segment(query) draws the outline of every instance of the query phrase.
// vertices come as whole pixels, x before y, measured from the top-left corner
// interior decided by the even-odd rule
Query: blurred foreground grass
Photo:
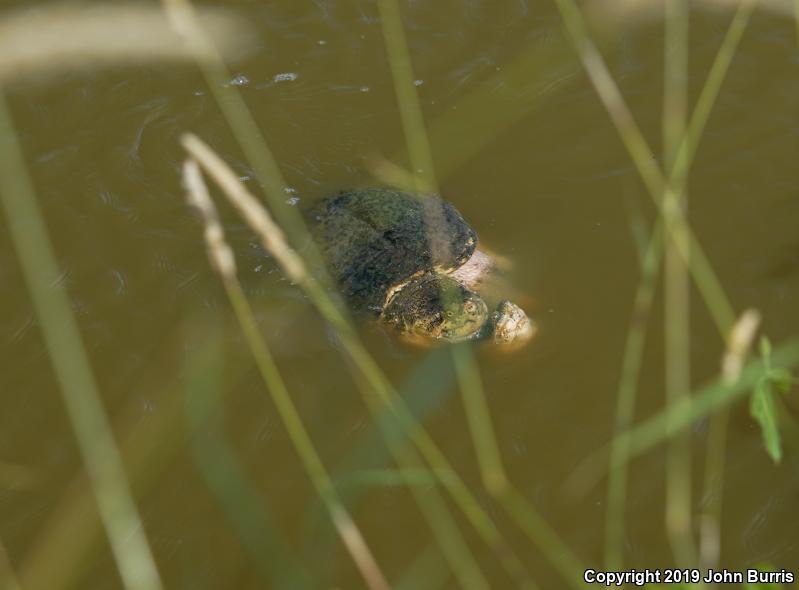
[[[416,400],[400,394],[365,348],[345,311],[329,295],[326,278],[316,279],[303,270],[306,264],[319,265],[312,248],[299,257],[291,248],[307,236],[298,212],[283,202],[286,184],[262,134],[230,79],[221,48],[240,40],[241,22],[217,14],[228,26],[214,36],[186,0],[164,0],[162,10],[125,7],[133,13],[73,8],[1,17],[0,87],[54,72],[52,55],[65,56],[56,69],[145,60],[182,59],[196,62],[222,112],[254,168],[276,224],[197,137],[185,137],[192,194],[204,192],[197,165],[231,198],[273,255],[336,332],[354,380],[373,416],[373,436],[379,436],[389,454],[376,460],[353,457],[351,468],[339,474],[323,465],[261,336],[236,279],[234,258],[211,212],[205,218],[212,263],[221,275],[256,362],[332,525],[369,587],[441,588],[453,576],[460,587],[492,588],[485,570],[486,559],[497,560],[514,586],[536,589],[536,572],[529,571],[506,527],[498,526],[423,427],[425,402],[442,394],[433,384],[450,378],[459,382],[476,459],[486,491],[571,588],[581,588],[584,563],[535,508],[504,468],[475,358],[469,345],[431,354],[422,379],[409,387]],[[799,339],[760,347],[761,359],[748,359],[758,314],[734,310],[686,216],[686,182],[703,130],[756,3],[745,0],[735,5],[730,27],[692,111],[686,97],[689,13],[687,0],[653,4],[665,20],[666,32],[662,158],[646,143],[599,50],[611,32],[592,32],[574,0],[555,0],[563,19],[564,35],[526,48],[502,75],[509,92],[523,90],[530,99],[501,108],[508,95],[478,90],[463,100],[461,109],[427,125],[413,85],[413,66],[396,0],[381,0],[379,6],[407,147],[388,168],[415,186],[435,189],[437,178],[448,174],[584,69],[594,86],[660,214],[646,248],[626,346],[616,414],[616,437],[574,473],[572,488],[581,493],[607,474],[606,567],[622,570],[626,473],[630,459],[661,444],[668,444],[667,490],[664,522],[679,568],[717,568],[721,541],[721,502],[706,506],[698,536],[693,522],[690,448],[686,442],[691,424],[712,416],[711,447],[704,466],[704,492],[720,499],[726,441],[726,409],[754,390],[751,405],[772,459],[781,458],[779,394],[791,381],[788,370],[799,363]],[[64,502],[57,518],[22,563],[9,563],[0,538],[0,588],[77,587],[80,563],[104,527],[125,588],[160,588],[161,584],[134,498],[160,443],[169,440],[184,413],[192,427],[194,459],[265,582],[280,589],[323,586],[301,567],[215,422],[224,400],[223,363],[213,343],[226,335],[212,329],[201,337],[211,343],[186,359],[185,402],[161,410],[159,426],[145,436],[133,425],[116,445],[65,291],[51,280],[59,270],[7,107],[0,101],[0,200],[89,476]],[[421,548],[418,560],[391,585],[350,513],[362,495],[352,490],[387,485],[407,485],[431,530],[430,546]],[[657,276],[663,271],[666,298],[667,401],[661,413],[633,425],[639,367]],[[688,281],[695,282],[728,350],[714,381],[691,393]],[[470,526],[489,551],[475,551],[463,534],[463,524]],[[101,520],[86,516],[86,504],[96,503]],[[157,29],[158,43],[150,43],[154,22],[171,24]],[[429,556],[442,555],[449,571],[444,570]],[[467,128],[472,135],[467,142],[454,139]],[[82,34],[64,37],[65,28]],[[470,128],[464,118],[481,123]]]

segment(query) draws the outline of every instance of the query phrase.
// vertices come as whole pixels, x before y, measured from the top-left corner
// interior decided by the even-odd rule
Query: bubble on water
[[[366,85],[359,87],[360,92],[365,93],[369,92],[370,91],[370,87]]]
[[[287,204],[291,206],[295,206],[300,202],[300,198],[296,196],[292,196],[285,201],[286,203]]]
[[[206,93],[202,90],[198,90],[193,93],[195,97],[196,96],[204,96],[205,94]]]
[[[294,72],[287,72],[283,73],[276,74],[273,78],[273,82],[277,83],[282,82],[289,81],[293,81],[298,78],[298,74]]]
[[[327,41],[323,39],[319,39],[317,42],[318,45],[322,46],[327,45],[328,42]]]
[[[229,84],[233,86],[247,86],[250,82],[249,78],[243,74],[239,74],[230,80]]]
[[[254,268],[254,272],[256,272],[257,273],[262,271],[263,267],[263,266],[261,263]]]
[[[418,87],[424,84],[424,80],[420,79],[418,79],[413,81],[414,86]]]
[[[142,408],[145,413],[152,413],[154,410],[154,405],[151,400],[144,398],[143,397],[140,401],[142,402]]]
[[[250,180],[251,178],[251,176],[247,175],[242,175],[238,177],[241,182],[246,182]]]

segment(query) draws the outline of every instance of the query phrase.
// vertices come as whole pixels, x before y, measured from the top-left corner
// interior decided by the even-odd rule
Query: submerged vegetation
[[[396,385],[373,357],[346,310],[331,293],[329,278],[306,270],[322,266],[299,211],[285,204],[287,184],[278,162],[235,85],[225,57],[244,37],[234,16],[214,13],[214,37],[188,0],[163,0],[161,7],[127,13],[62,8],[29,21],[19,16],[0,17],[0,29],[15,33],[1,38],[0,90],[30,74],[52,74],[52,55],[68,56],[59,68],[168,58],[196,61],[209,91],[253,169],[266,207],[204,138],[188,133],[180,140],[186,155],[181,174],[187,199],[200,213],[208,252],[267,391],[332,528],[368,589],[445,587],[451,579],[467,589],[548,587],[529,566],[524,553],[534,550],[544,557],[566,587],[584,588],[583,572],[589,568],[621,571],[630,567],[623,544],[630,461],[659,446],[666,446],[664,527],[677,569],[719,569],[722,562],[722,501],[730,406],[745,397],[762,432],[764,454],[778,463],[784,455],[780,430],[793,427],[780,398],[792,388],[791,369],[799,365],[799,337],[771,345],[763,335],[757,359],[750,354],[761,319],[757,310],[736,310],[687,218],[688,178],[702,135],[757,3],[753,0],[729,3],[733,18],[694,104],[688,99],[689,0],[654,2],[665,22],[662,151],[650,147],[601,52],[624,18],[591,24],[575,0],[555,0],[564,33],[525,49],[502,73],[507,86],[529,90],[531,100],[518,108],[495,108],[505,90],[473,92],[454,111],[426,124],[417,93],[412,58],[397,0],[379,0],[379,14],[406,146],[391,161],[374,159],[374,176],[420,192],[437,192],[438,180],[474,154],[474,143],[445,149],[439,161],[434,159],[431,144],[448,146],[447,135],[481,112],[472,132],[482,146],[530,112],[543,94],[553,93],[585,71],[658,212],[640,250],[640,280],[633,302],[618,387],[614,437],[576,468],[567,486],[576,503],[601,481],[606,483],[604,564],[574,551],[520,486],[501,449],[474,347],[465,343],[433,351],[403,387]],[[8,105],[0,96],[0,201],[86,469],[87,479],[65,498],[56,523],[43,531],[30,554],[11,560],[0,536],[0,588],[51,588],[77,586],[81,564],[103,529],[125,589],[157,589],[164,586],[135,501],[137,490],[157,485],[152,466],[180,447],[173,434],[184,415],[189,424],[191,455],[262,579],[275,588],[325,587],[305,568],[255,489],[233,446],[225,438],[220,417],[229,380],[247,367],[231,366],[219,350],[219,339],[235,337],[188,314],[186,339],[203,343],[185,354],[180,401],[160,407],[158,424],[124,429],[115,437],[65,288],[57,281],[58,265]],[[331,329],[337,347],[371,417],[368,433],[341,471],[328,467],[265,339],[237,274],[236,257],[211,196],[217,188],[296,287],[301,290]],[[388,572],[354,513],[366,489],[406,486],[430,530],[429,547],[419,547],[418,559],[403,572]],[[425,417],[451,381],[458,384],[480,484],[466,480],[425,426]],[[652,323],[658,277],[663,280],[666,403],[659,412],[636,422],[635,413],[645,339]],[[690,299],[694,285],[726,348],[716,378],[701,387],[692,387]],[[706,456],[692,457],[691,425],[710,420]],[[170,25],[154,45],[129,41],[140,33],[144,40],[165,14]],[[67,49],[59,45],[64,26],[85,32]],[[647,3],[608,2],[608,8],[631,10]],[[36,34],[37,53],[26,51],[27,33]],[[127,35],[107,35],[122,18]],[[83,516],[95,502],[101,519]],[[683,588],[708,587],[690,578]],[[697,510],[696,489],[708,500]],[[702,460],[702,482],[692,481]],[[379,445],[384,456],[368,454]]]

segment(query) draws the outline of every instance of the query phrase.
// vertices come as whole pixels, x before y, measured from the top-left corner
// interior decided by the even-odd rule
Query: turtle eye
[[[447,311],[445,315],[447,316],[445,317],[451,318],[453,316],[453,312],[451,311]]]

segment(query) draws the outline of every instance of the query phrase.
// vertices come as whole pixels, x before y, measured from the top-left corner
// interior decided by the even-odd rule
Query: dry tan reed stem
[[[236,264],[232,250],[225,240],[224,231],[206,186],[202,179],[200,168],[196,161],[188,158],[184,163],[183,170],[183,181],[188,203],[199,212],[203,220],[204,236],[210,261],[215,270],[227,279],[234,278],[236,274]]]
[[[246,337],[258,367],[298,454],[312,482],[329,512],[333,524],[370,590],[390,590],[389,586],[359,529],[341,502],[283,381],[267,345],[256,328],[252,311],[237,279],[232,251],[226,241],[216,208],[204,183],[198,162],[190,158],[183,166],[183,180],[187,201],[199,210],[203,220],[205,241],[212,265],[221,275],[227,294]],[[206,145],[194,136],[186,136],[183,143],[191,155],[200,154],[206,167],[223,190],[225,195],[260,235],[264,244],[286,270],[292,267],[297,281],[307,279],[302,262],[296,254],[288,248],[282,232],[259,203],[242,185],[231,169]]]
[[[275,257],[289,278],[296,283],[302,282],[307,276],[303,261],[288,245],[285,235],[256,197],[252,195],[226,163],[206,144],[193,134],[185,134],[181,140],[183,146],[218,185],[232,204],[261,239],[265,248]]]
[[[7,12],[0,22],[0,81],[25,79],[46,74],[59,74],[66,68],[85,68],[90,66],[153,61],[160,63],[167,61],[191,61],[198,58],[207,59],[209,54],[189,47],[158,8],[129,3],[115,3],[111,5],[72,6],[64,5],[39,7],[35,10],[25,9]],[[210,32],[221,51],[227,55],[240,56],[253,45],[254,34],[248,23],[224,10],[214,9],[199,10],[205,28]]]
[[[362,534],[350,515],[339,505],[330,508],[330,516],[344,544],[355,561],[370,589],[375,590],[390,590],[389,584],[385,579]]]
[[[749,308],[743,312],[732,328],[727,339],[727,348],[722,360],[722,376],[725,383],[731,384],[736,382],[740,376],[743,365],[750,350],[761,321],[761,314],[757,309]]]

